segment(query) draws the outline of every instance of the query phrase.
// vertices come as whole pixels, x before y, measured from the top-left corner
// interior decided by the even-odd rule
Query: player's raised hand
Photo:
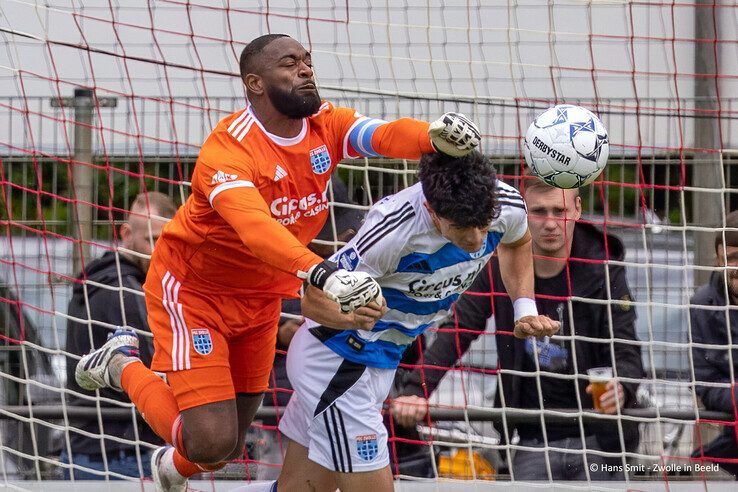
[[[326,260],[312,267],[308,273],[307,278],[308,283],[323,290],[328,298],[338,303],[342,313],[350,313],[375,301],[381,304],[381,288],[377,282],[365,272],[355,272],[338,269],[335,263]]]
[[[537,337],[551,336],[558,332],[561,326],[560,322],[543,315],[534,316],[530,315],[528,316],[524,316],[515,322],[514,333],[515,337],[523,339],[532,336]]]
[[[432,143],[436,150],[454,157],[460,157],[469,153],[479,145],[481,136],[478,127],[464,115],[459,113],[450,112],[445,114],[431,124],[428,131]]]

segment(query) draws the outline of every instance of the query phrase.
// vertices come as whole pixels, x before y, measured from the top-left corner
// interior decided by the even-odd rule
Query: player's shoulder
[[[499,212],[490,227],[490,231],[494,231],[503,234],[516,234],[516,232],[527,228],[527,208],[520,192],[512,186],[498,179],[496,187],[496,196]]]
[[[496,183],[496,193],[497,201],[500,207],[500,213],[521,213],[519,212],[527,213],[527,209],[523,198],[519,191],[514,187],[497,178]]]
[[[334,104],[329,101],[323,100],[317,111],[308,117],[312,121],[319,122],[332,117],[338,112],[345,108],[337,108]]]
[[[265,144],[260,136],[261,132],[257,131],[258,122],[248,107],[230,114],[219,122],[202,145],[197,160],[217,164],[225,162],[235,164],[242,164],[250,166],[254,164],[261,148],[265,148]]]
[[[397,193],[383,198],[372,206],[367,214],[364,224],[355,237],[351,241],[362,255],[375,244],[381,241],[388,253],[399,251],[407,240],[417,234],[421,227],[418,219],[420,215],[419,206],[422,206],[422,201],[418,195],[420,191],[419,184],[407,188]],[[392,245],[388,249],[387,245]]]
[[[223,152],[230,153],[242,151],[244,148],[241,143],[248,133],[255,122],[254,118],[247,105],[247,107],[233,113],[220,120],[203,144],[201,152]]]
[[[229,134],[235,139],[249,124],[253,122],[253,115],[249,110],[249,105],[247,104],[246,106],[226,116],[219,121],[213,130],[211,134]]]
[[[423,197],[421,183],[417,183],[392,195],[386,196],[379,201],[370,209],[370,213],[376,214],[385,218],[391,216],[405,215],[416,216],[423,205]]]
[[[521,201],[523,200],[521,193],[514,187],[498,178],[496,180],[496,190],[499,197],[509,198]]]
[[[322,103],[318,110],[312,115],[309,118],[312,123],[322,124],[326,124],[330,121],[337,121],[341,124],[349,123],[353,121],[366,120],[367,118],[359,112],[352,108],[336,106],[332,103],[328,101],[322,101]]]

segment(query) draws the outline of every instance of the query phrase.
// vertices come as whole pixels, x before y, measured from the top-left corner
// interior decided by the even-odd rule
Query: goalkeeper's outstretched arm
[[[458,113],[446,113],[437,120],[431,123],[408,118],[403,118],[390,122],[377,119],[363,117],[355,122],[346,136],[346,142],[350,148],[347,153],[347,157],[378,157],[383,156],[396,158],[417,159],[424,153],[441,152],[456,157],[461,157],[472,151],[479,145],[481,136],[479,130],[475,124],[463,115]]]

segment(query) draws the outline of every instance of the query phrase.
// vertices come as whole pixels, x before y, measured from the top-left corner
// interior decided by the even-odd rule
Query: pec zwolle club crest
[[[211,353],[213,348],[212,338],[208,329],[197,328],[199,329],[192,329],[192,334],[193,346],[196,352],[201,355],[207,355]]]
[[[330,169],[331,165],[331,160],[326,145],[322,145],[310,150],[310,159],[312,168],[315,174],[322,174],[326,172]]]
[[[378,450],[377,434],[372,434],[370,435],[365,435],[357,436],[356,439],[357,453],[360,458],[365,461],[371,461],[377,456]]]

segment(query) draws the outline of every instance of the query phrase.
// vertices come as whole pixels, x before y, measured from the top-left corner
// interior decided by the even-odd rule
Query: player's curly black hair
[[[450,221],[458,227],[485,227],[500,214],[496,191],[496,171],[485,155],[475,151],[463,157],[454,157],[441,153],[429,153],[422,156],[420,161],[419,176],[424,196],[429,205],[438,216]]]

